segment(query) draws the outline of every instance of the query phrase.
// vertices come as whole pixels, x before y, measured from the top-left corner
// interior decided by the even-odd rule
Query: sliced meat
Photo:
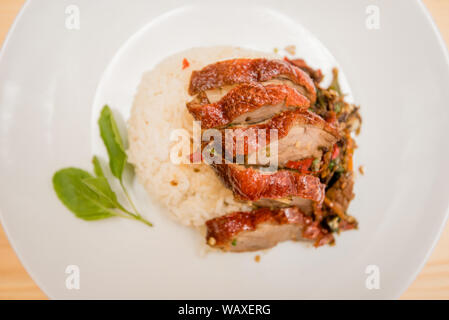
[[[304,59],[293,59],[291,60],[287,58],[283,58],[285,60],[308,73],[311,78],[317,83],[321,82],[324,77],[320,69],[314,69],[307,64]]]
[[[259,83],[248,83],[239,85],[231,90],[217,102],[213,103],[203,103],[203,97],[198,96],[192,101],[186,104],[189,111],[197,121],[201,121],[201,125],[203,129],[218,128],[234,124],[245,124],[259,122],[270,118],[283,111],[300,108],[299,109],[306,110],[310,105],[310,101],[296,90],[285,84],[270,84],[265,86]]]
[[[303,174],[290,170],[279,170],[275,172],[263,172],[255,167],[246,167],[242,165],[234,164],[212,164],[211,166],[227,187],[233,191],[235,197],[240,200],[252,201],[254,205],[261,206],[278,207],[297,206],[306,213],[312,213],[314,205],[320,207],[325,195],[325,185],[320,182],[319,178],[311,175]]]
[[[324,149],[328,149],[341,138],[337,128],[333,125],[327,122],[315,113],[305,110],[297,110],[284,112],[265,122],[247,126],[235,126],[226,129],[223,139],[222,144],[227,152],[235,156],[243,153],[250,160],[250,164],[265,164],[256,155],[262,147],[272,153],[277,151],[278,162],[279,166],[283,167],[290,161],[296,161],[312,157],[315,158],[321,158]],[[258,136],[263,131],[266,138],[259,141]],[[277,141],[271,136],[273,128],[277,134]]]
[[[255,59],[233,59],[218,62],[207,66],[199,71],[194,71],[191,77],[189,89],[189,95],[195,95],[205,90],[215,89],[236,84],[262,82],[279,79],[280,80],[289,80],[295,88],[305,95],[313,105],[316,99],[316,90],[313,81],[306,72],[286,61],[281,60]]]
[[[210,246],[227,251],[240,252],[253,251],[270,248],[283,241],[291,240],[295,241],[302,240],[314,240],[315,247],[334,242],[333,236],[317,222],[313,221],[313,218],[305,214],[295,207],[272,210],[266,208],[262,208],[249,212],[237,212],[206,221],[207,232],[206,241]]]

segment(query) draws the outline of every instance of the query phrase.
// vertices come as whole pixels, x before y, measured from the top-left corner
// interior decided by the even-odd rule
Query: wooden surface
[[[406,292],[402,296],[403,299],[449,299],[449,224],[445,230],[436,248],[422,271],[414,282]],[[6,237],[0,226],[0,299],[45,299],[46,297],[43,292],[39,289],[26,272],[10,246]],[[449,0],[423,0],[431,12],[445,40],[449,45]],[[8,31],[24,0],[0,0],[0,43],[2,43]]]

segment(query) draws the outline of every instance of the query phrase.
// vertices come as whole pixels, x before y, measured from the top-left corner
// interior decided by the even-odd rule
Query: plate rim
[[[50,293],[48,289],[35,273],[31,269],[31,267],[24,256],[23,253],[18,250],[16,244],[11,235],[9,228],[5,222],[4,214],[2,209],[0,207],[0,224],[3,229],[10,246],[19,260],[22,266],[33,281],[46,296],[51,300],[55,299]],[[25,11],[27,11],[30,4],[32,0],[26,0],[20,9],[13,22],[9,29],[4,41],[0,49],[0,61],[2,61],[12,38],[18,25],[23,18]]]
[[[442,235],[444,230],[449,222],[449,198],[447,202],[443,220],[440,226],[438,231],[435,236],[420,264],[416,269],[414,273],[410,275],[408,281],[404,281],[404,285],[395,294],[398,299],[403,295],[416,279],[423,269],[434,251]],[[416,0],[415,3],[419,8],[421,13],[426,21],[430,26],[433,32],[436,37],[437,42],[444,57],[446,64],[447,70],[449,73],[449,50],[436,23],[427,7],[425,5],[422,0]]]

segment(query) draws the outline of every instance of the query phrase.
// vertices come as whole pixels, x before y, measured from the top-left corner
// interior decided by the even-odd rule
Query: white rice
[[[247,205],[235,200],[230,190],[226,189],[210,168],[205,164],[173,164],[170,160],[170,149],[175,142],[170,142],[170,133],[176,129],[185,129],[192,135],[193,118],[186,109],[186,102],[192,100],[187,91],[192,70],[198,70],[211,63],[232,58],[240,58],[273,57],[273,55],[235,47],[209,47],[207,48],[195,48],[176,54],[165,59],[152,70],[144,74],[135,97],[128,125],[129,148],[128,153],[130,162],[134,165],[139,182],[143,185],[151,197],[165,206],[175,220],[185,225],[192,226],[202,226],[206,220],[231,212],[241,210],[245,211],[250,209]],[[183,70],[182,63],[184,57],[189,62],[190,66]]]

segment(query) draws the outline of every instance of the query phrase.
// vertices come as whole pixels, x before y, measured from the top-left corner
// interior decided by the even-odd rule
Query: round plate
[[[198,299],[396,298],[407,288],[425,262],[446,221],[449,189],[449,151],[444,148],[447,144],[449,61],[444,45],[428,13],[419,1],[401,0],[374,5],[368,0],[322,1],[251,1],[247,2],[173,1],[167,2],[134,1],[131,7],[127,1],[79,0],[69,9],[63,2],[44,7],[30,1],[25,5],[6,42],[0,57],[0,190],[1,220],[13,246],[31,276],[50,298],[147,298]],[[230,45],[268,51],[296,44],[298,54],[327,73],[337,61],[351,87],[354,101],[362,106],[363,128],[357,142],[356,161],[366,167],[366,174],[356,178],[356,197],[349,210],[360,222],[359,230],[344,233],[337,237],[337,246],[316,249],[297,243],[285,243],[261,253],[261,263],[254,262],[255,253],[233,254],[201,254],[201,235],[170,220],[146,195],[142,187],[130,180],[132,194],[145,216],[156,224],[153,229],[133,221],[117,219],[87,222],[74,218],[55,196],[51,182],[52,173],[63,167],[76,166],[90,170],[92,154],[104,155],[96,124],[99,109],[107,102],[117,112],[123,129],[141,74],[172,53],[197,46]],[[72,265],[80,268],[80,289],[72,289],[65,284]],[[79,30],[66,24],[75,12],[79,13]]]

